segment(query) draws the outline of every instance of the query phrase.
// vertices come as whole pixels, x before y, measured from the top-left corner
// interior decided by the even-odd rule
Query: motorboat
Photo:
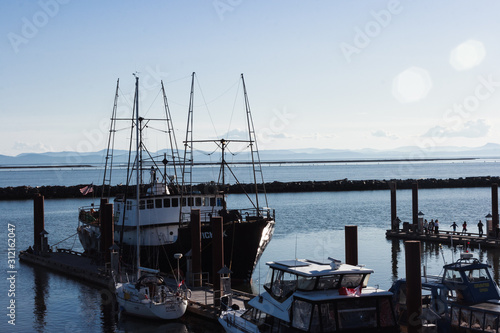
[[[227,332],[382,332],[399,332],[392,304],[392,293],[378,288],[367,286],[370,275],[373,270],[360,266],[352,266],[329,257],[329,262],[320,262],[312,260],[300,259],[268,262],[269,270],[264,287],[265,291],[248,302],[248,309],[233,309],[229,307],[220,314],[219,321]]]

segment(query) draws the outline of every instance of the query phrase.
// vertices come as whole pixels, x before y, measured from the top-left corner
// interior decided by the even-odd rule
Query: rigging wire
[[[217,138],[218,136],[217,131],[213,120],[209,109],[208,107],[208,103],[207,103],[199,82],[197,77],[195,77],[198,87],[199,90],[203,100],[204,104],[205,107],[214,131],[216,136]]]
[[[240,88],[240,85],[241,83],[239,79],[237,81],[238,85],[234,100],[232,109],[230,117],[227,131],[228,135],[228,137],[230,132],[233,116],[234,116],[235,108],[238,97],[238,93]],[[229,137],[227,138],[229,139]],[[233,85],[234,87],[234,84]]]

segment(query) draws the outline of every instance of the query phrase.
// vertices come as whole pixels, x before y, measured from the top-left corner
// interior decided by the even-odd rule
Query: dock
[[[21,251],[19,255],[20,261],[26,263],[37,266],[43,267],[49,271],[55,272],[82,281],[92,284],[100,288],[104,288],[114,293],[114,283],[109,268],[99,264],[96,260],[82,253],[65,249],[56,249],[58,251],[42,253],[34,253],[31,251]],[[187,311],[189,314],[196,315],[208,320],[216,321],[220,310],[214,303],[214,292],[211,285],[204,286],[191,289],[192,294],[189,300]],[[245,308],[245,304],[255,295],[232,289],[230,299],[230,305],[236,306],[241,309]],[[175,284],[173,279],[170,284]]]
[[[415,232],[408,230],[397,229],[399,230],[386,230],[386,238],[392,239],[415,240],[423,242],[431,242],[452,245],[464,245],[468,247],[487,249],[500,249],[500,239],[498,239],[484,235],[480,238],[478,234],[472,233],[468,233],[462,234],[458,232],[448,231],[440,231],[437,233],[427,234]]]

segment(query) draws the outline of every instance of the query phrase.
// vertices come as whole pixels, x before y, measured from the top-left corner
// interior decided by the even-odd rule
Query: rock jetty
[[[270,193],[303,192],[336,191],[356,191],[379,190],[389,190],[389,183],[396,182],[398,189],[411,189],[413,183],[418,182],[419,189],[448,188],[491,187],[491,183],[500,183],[500,177],[470,177],[454,179],[414,179],[398,180],[394,179],[390,180],[350,180],[346,179],[329,181],[270,182],[265,184],[266,191]],[[0,200],[21,200],[32,199],[36,194],[40,193],[46,198],[73,198],[90,197],[92,193],[85,196],[79,191],[87,185],[76,185],[74,186],[48,186],[32,187],[28,186],[8,187],[0,188]],[[230,194],[243,193],[253,193],[255,186],[252,184],[239,184],[226,187],[226,192]],[[196,186],[197,190],[203,193],[213,193],[222,189],[218,188],[212,184],[200,184]],[[120,185],[110,187],[109,192],[111,197],[127,191],[126,186]],[[102,186],[94,186],[94,194],[100,196]],[[134,189],[130,188],[127,192],[133,195]]]

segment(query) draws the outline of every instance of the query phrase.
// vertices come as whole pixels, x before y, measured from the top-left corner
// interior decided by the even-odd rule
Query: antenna
[[[295,249],[295,260],[297,261],[298,260],[297,253],[297,234],[296,234]]]

